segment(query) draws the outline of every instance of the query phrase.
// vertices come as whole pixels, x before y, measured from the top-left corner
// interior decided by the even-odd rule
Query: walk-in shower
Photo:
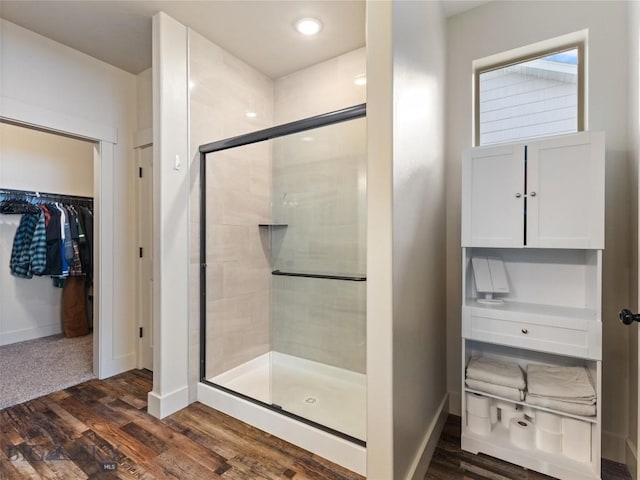
[[[201,249],[200,366],[201,385],[229,394],[225,401],[257,404],[268,415],[282,415],[352,444],[365,446],[366,438],[366,110],[365,104],[200,146],[201,209],[200,213]]]

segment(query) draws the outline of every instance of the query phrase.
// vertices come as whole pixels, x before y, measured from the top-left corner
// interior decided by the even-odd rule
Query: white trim
[[[504,63],[516,58],[531,56],[543,51],[551,50],[565,46],[569,44],[576,44],[582,42],[586,43],[588,36],[588,30],[585,29],[575,32],[549,39],[539,42],[492,55],[472,61],[473,70],[481,70],[489,66]]]
[[[133,143],[133,148],[140,148],[148,146],[153,143],[153,132],[152,128],[148,128],[139,130],[134,134]]]
[[[15,99],[0,96],[0,118],[39,128],[43,128],[55,132],[67,134],[95,141],[106,141],[112,143],[118,143],[118,129],[85,119],[60,113],[37,106],[27,104]]]
[[[113,172],[114,158],[114,144],[117,140],[117,129],[81,118],[46,109],[5,97],[0,97],[0,119],[53,132],[94,141],[94,240],[94,308],[93,363],[93,372],[101,379],[135,367],[135,353],[113,359],[113,273],[114,251],[113,206],[114,184]]]
[[[0,333],[0,346],[45,337],[62,333],[60,322],[57,322],[53,324],[43,325],[26,328]]]
[[[619,463],[624,463],[625,457],[625,438],[618,434],[612,432],[602,431],[601,435],[602,441],[601,445],[602,451],[602,457]]]
[[[335,463],[362,475],[366,475],[366,463],[367,453],[366,448],[343,439],[278,413],[205,384],[198,383],[198,400],[204,404],[300,447],[310,451]]]
[[[416,456],[409,471],[408,479],[416,480],[422,480],[424,479],[446,421],[448,414],[449,395],[445,394],[438,408],[437,413],[434,417],[427,431]]]
[[[626,464],[628,467],[631,474],[631,479],[633,480],[640,479],[638,465],[638,459],[636,455],[637,448],[629,438],[627,438],[625,443],[626,445],[626,450],[625,454],[626,460]]]
[[[188,405],[188,386],[185,386],[161,396],[152,391],[148,393],[148,413],[157,418],[161,419],[180,410]]]

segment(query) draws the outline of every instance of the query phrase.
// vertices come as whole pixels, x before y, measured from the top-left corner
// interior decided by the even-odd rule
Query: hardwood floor
[[[0,478],[4,480],[41,478],[54,479],[114,478],[151,480],[168,478],[193,479],[225,478],[235,480],[293,479],[298,480],[359,480],[363,478],[330,462],[203,405],[196,403],[162,420],[157,420],[146,413],[147,393],[152,387],[152,375],[149,371],[135,370],[102,381],[94,380],[0,411]],[[488,457],[472,455],[459,450],[459,417],[450,416],[426,479],[512,479],[535,480],[549,478]],[[602,479],[609,480],[626,478],[606,475]],[[370,475],[373,480],[387,480]]]

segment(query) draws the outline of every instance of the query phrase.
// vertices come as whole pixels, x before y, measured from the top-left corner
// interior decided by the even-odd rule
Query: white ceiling
[[[132,73],[137,74],[151,66],[151,18],[157,11],[163,11],[272,78],[277,78],[365,45],[365,0],[270,0],[266,1],[242,0],[195,1],[189,0],[84,0],[72,1],[50,0],[0,0],[0,17]],[[293,24],[297,19],[308,16],[316,17],[323,22],[324,28],[316,37],[303,37],[294,30]],[[487,2],[487,0],[448,0],[443,2],[446,15],[452,15]]]

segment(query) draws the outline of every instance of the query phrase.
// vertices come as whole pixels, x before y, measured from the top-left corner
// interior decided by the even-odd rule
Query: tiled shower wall
[[[269,144],[255,144],[208,155],[207,166],[207,329],[206,374],[208,378],[234,367],[270,350],[270,277],[269,254],[257,224],[270,220],[271,186],[271,153]],[[190,137],[192,194],[191,199],[191,326],[190,330],[191,382],[198,382],[198,343],[199,335],[199,246],[200,232],[199,145],[273,126],[273,81],[190,29]],[[256,112],[255,118],[247,118],[246,112]]]
[[[287,224],[287,228],[273,229],[273,267],[285,271],[366,276],[366,119],[363,118],[273,140],[273,178],[272,195],[274,220]],[[272,276],[272,349],[280,352],[359,372],[365,372],[366,354],[366,283],[324,279]],[[275,85],[275,123],[284,123],[348,107],[366,102],[366,87],[353,82],[365,75],[365,49],[362,48],[276,80]]]
[[[281,268],[279,262],[300,261],[300,254],[311,254],[311,263],[325,263],[326,270],[365,274],[365,192],[364,151],[355,153],[355,145],[345,134],[347,130],[363,139],[365,120],[357,120],[343,130],[333,130],[349,124],[330,127],[314,145],[325,144],[327,148],[318,150],[297,165],[282,157],[279,166],[272,165],[272,154],[276,151],[297,162],[310,146],[297,143],[288,146],[271,141],[232,149],[208,156],[207,171],[207,377],[210,378],[272,349],[352,370],[364,371],[365,351],[365,284],[300,279],[270,276],[271,268]],[[274,81],[239,60],[195,32],[190,31],[190,72],[191,230],[190,383],[196,385],[199,375],[199,195],[199,145],[365,102],[366,87],[354,85],[354,79],[365,74],[365,48],[356,50]],[[290,232],[260,229],[257,224],[277,221],[284,205],[273,200],[272,195],[304,186],[311,193],[307,200],[319,195],[320,178],[337,182],[339,195],[310,213],[315,218],[321,209],[325,212],[318,225],[304,218],[304,210],[289,211]],[[284,177],[272,182],[272,171]],[[256,118],[246,118],[246,111],[256,112]],[[324,248],[327,254],[312,255]],[[355,225],[356,215],[364,220]],[[298,241],[304,250],[296,250]],[[329,257],[334,265],[326,264]]]

